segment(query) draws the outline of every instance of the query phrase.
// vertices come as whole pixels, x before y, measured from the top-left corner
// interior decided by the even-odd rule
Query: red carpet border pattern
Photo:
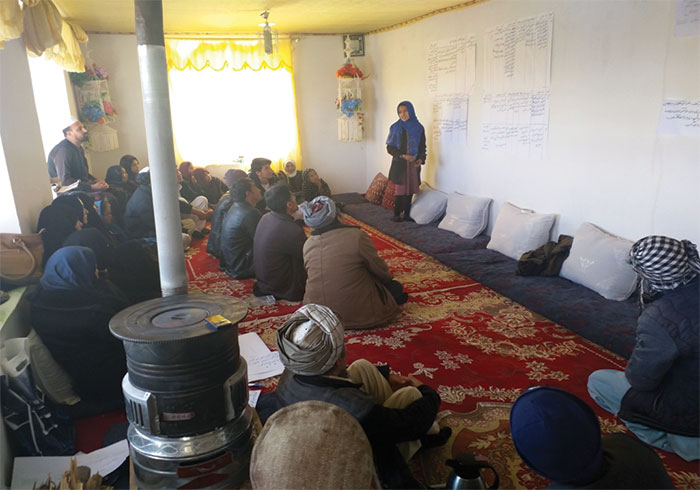
[[[453,428],[453,435],[444,447],[423,451],[412,461],[413,470],[428,484],[444,483],[449,472],[443,461],[466,450],[486,457],[498,470],[502,488],[544,488],[549,482],[528,469],[516,454],[509,431],[508,419],[511,403],[528,387],[542,385],[556,386],[575,393],[593,408],[599,418],[603,433],[622,432],[627,430],[619,420],[601,409],[588,396],[586,385],[588,375],[596,369],[625,369],[625,360],[443,265],[426,255],[350,217],[345,217],[348,224],[361,226],[368,234],[397,279],[409,294],[409,301],[391,324],[372,330],[346,332],[348,359],[365,358],[376,363],[389,363],[393,372],[405,375],[412,374],[437,390],[442,399],[439,424]],[[241,333],[256,331],[271,349],[275,349],[275,330],[301,303],[281,301],[274,305],[266,305],[252,295],[253,280],[235,280],[218,270],[218,260],[206,254],[206,240],[197,240],[186,254],[190,289],[239,298],[249,305],[248,315],[239,327]],[[700,478],[697,462],[689,463],[672,454],[659,451],[676,488],[700,489]],[[277,379],[265,380],[266,389],[274,389]]]

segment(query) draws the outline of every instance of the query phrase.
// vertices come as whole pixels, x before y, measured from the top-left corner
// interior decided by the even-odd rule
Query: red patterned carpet
[[[586,393],[586,379],[593,370],[607,368],[624,370],[624,360],[439,263],[426,255],[350,217],[345,217],[350,224],[361,225],[370,235],[379,252],[411,297],[400,315],[392,324],[375,330],[346,332],[346,339],[349,362],[358,358],[389,363],[393,371],[405,375],[412,374],[435,388],[443,400],[438,422],[453,428],[451,440],[442,448],[422,452],[412,462],[414,470],[428,484],[444,483],[449,472],[443,461],[463,451],[469,451],[485,456],[498,470],[502,488],[544,488],[549,482],[527,469],[515,452],[509,432],[508,415],[512,403],[527,387],[547,384],[565,389],[584,399],[598,414],[603,433],[627,431],[616,418],[599,408]],[[241,333],[256,331],[271,349],[275,349],[275,330],[301,304],[282,301],[272,306],[261,304],[252,294],[253,280],[233,280],[217,268],[218,261],[205,253],[206,241],[195,241],[186,256],[191,289],[237,297],[249,304],[249,314],[240,326]],[[687,463],[677,456],[658,451],[677,488],[700,488],[698,463]],[[275,386],[276,378],[265,381],[267,389]]]

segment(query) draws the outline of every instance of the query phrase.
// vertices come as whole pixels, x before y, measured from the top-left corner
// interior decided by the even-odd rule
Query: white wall
[[[46,160],[44,156],[38,119],[36,114],[26,50],[22,39],[18,38],[5,43],[4,49],[0,50],[0,136],[3,151],[0,191],[0,204],[3,216],[0,220],[1,232],[34,233],[40,210],[52,199]]]
[[[118,35],[90,34],[88,43],[83,48],[86,58],[106,69],[109,75],[109,83],[111,102],[118,112],[118,117],[110,126],[118,130],[119,149],[107,152],[86,151],[92,175],[100,179],[104,179],[107,168],[113,165],[117,165],[122,155],[131,154],[137,157],[143,168],[148,164],[144,117],[138,64],[136,35]]]
[[[303,166],[307,168],[315,168],[319,174],[329,185],[334,193],[354,191],[363,191],[366,186],[365,163],[365,142],[345,143],[339,142],[337,136],[337,121],[339,113],[334,105],[337,95],[337,84],[334,73],[344,62],[342,36],[305,36],[293,43],[293,63],[298,119]],[[356,58],[356,64],[364,71],[366,63],[363,58]]]
[[[366,99],[372,124],[368,128],[365,186],[378,170],[387,173],[390,162],[384,144],[390,123],[396,120],[396,104],[405,98],[412,101],[427,133],[429,153],[425,179],[445,192],[454,191],[495,198],[489,231],[502,201],[541,211],[560,214],[553,234],[574,232],[581,222],[589,221],[631,240],[650,234],[660,234],[700,241],[700,142],[685,137],[656,135],[656,131],[663,98],[700,99],[700,47],[697,36],[674,38],[674,1],[536,1],[492,0],[475,6],[435,16],[404,28],[369,36],[366,40],[368,68],[373,94]],[[493,26],[544,12],[554,12],[548,155],[541,161],[487,154],[479,149],[483,87],[484,33]],[[464,34],[477,35],[476,89],[470,99],[467,144],[434,151],[430,141],[432,105],[426,89],[426,54],[428,42]]]

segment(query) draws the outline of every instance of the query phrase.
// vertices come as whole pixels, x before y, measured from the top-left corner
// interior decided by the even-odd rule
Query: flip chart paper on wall
[[[683,36],[700,35],[700,0],[676,0],[675,5],[675,36]]]
[[[663,104],[662,111],[658,127],[658,134],[673,134],[700,138],[700,101],[672,100],[665,100]]]
[[[433,95],[464,94],[472,93],[475,81],[476,61],[476,40],[474,36],[461,36],[447,39],[433,41],[428,45],[427,64],[427,84],[428,92]]]
[[[534,159],[542,159],[545,154],[548,131],[549,99],[551,93],[547,90],[492,94],[484,94],[482,113],[482,142],[481,147],[483,151],[506,154]]]
[[[496,26],[485,33],[484,87],[486,92],[498,93],[548,88],[550,84],[553,14],[551,12]]]
[[[433,142],[454,143],[466,143],[469,99],[465,96],[457,96],[455,97],[441,97],[434,100],[433,105],[433,121],[432,132]]]

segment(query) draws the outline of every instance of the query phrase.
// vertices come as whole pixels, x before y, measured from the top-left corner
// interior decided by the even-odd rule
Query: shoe
[[[452,429],[449,427],[442,427],[438,434],[425,435],[420,438],[421,444],[421,448],[425,449],[437,447],[444,445],[450,438],[452,434]]]
[[[210,233],[210,229],[208,228],[203,228],[201,231],[202,234],[205,235],[209,234]]]
[[[195,230],[191,234],[194,239],[201,239],[205,236],[201,231]]]

